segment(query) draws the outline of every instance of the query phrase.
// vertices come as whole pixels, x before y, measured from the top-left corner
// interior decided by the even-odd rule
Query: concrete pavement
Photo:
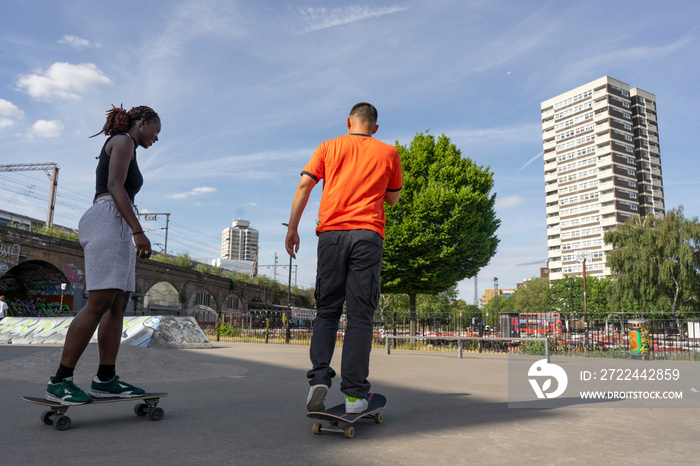
[[[60,352],[58,347],[0,345],[0,387],[1,399],[0,450],[3,464],[135,464],[325,464],[329,465],[402,464],[408,465],[613,463],[632,464],[697,464],[700,460],[700,410],[569,407],[550,409],[508,409],[507,356],[466,353],[462,360],[453,353],[400,351],[373,350],[370,378],[374,391],[386,395],[389,401],[381,426],[370,422],[357,425],[354,440],[331,434],[312,435],[313,420],[306,418],[304,405],[308,389],[305,374],[309,364],[307,346],[294,346],[213,342],[214,349],[188,350],[122,349],[117,371],[126,379],[151,391],[169,391],[170,396],[160,401],[166,417],[157,423],[134,415],[131,402],[69,408],[72,429],[61,432],[40,422],[41,407],[20,401],[21,395],[43,396],[44,380],[55,370]],[[96,349],[91,347],[76,371],[76,384],[85,387],[94,370]],[[329,393],[328,406],[343,401],[336,382]]]

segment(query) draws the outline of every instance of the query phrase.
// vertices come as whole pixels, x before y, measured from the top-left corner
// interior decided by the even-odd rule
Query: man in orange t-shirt
[[[324,400],[335,372],[329,365],[333,355],[339,321],[343,311],[343,303],[347,304],[347,327],[345,332],[341,368],[341,392],[345,394],[346,413],[358,413],[364,411],[368,405],[366,399],[371,386],[368,381],[374,310],[378,306],[385,220],[384,202],[393,206],[398,202],[402,185],[401,159],[396,148],[372,138],[378,129],[376,107],[364,102],[353,107],[347,120],[348,134],[322,143],[302,171],[301,180],[294,196],[285,244],[287,252],[294,258],[299,248],[298,225],[311,191],[318,182],[323,179],[323,191],[319,211],[316,290],[315,294],[317,309],[310,350],[312,368],[307,374],[311,386],[307,400],[307,409],[312,412],[325,410]]]

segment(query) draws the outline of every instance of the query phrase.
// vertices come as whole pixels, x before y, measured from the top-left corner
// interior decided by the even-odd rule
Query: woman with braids
[[[49,381],[45,399],[68,405],[84,404],[91,401],[93,397],[133,397],[143,394],[144,390],[119,380],[115,368],[122,332],[123,316],[131,292],[135,292],[135,263],[137,255],[144,259],[152,255],[151,245],[139,221],[133,199],[144,182],[136,160],[136,147],[148,148],[158,140],[161,124],[158,114],[149,107],[139,106],[127,111],[120,106],[107,112],[107,120],[101,132],[91,137],[104,133],[108,137],[101,151],[96,171],[96,192],[93,204],[79,221],[79,239],[84,250],[87,302],[74,319],[68,330],[58,371]],[[99,367],[88,394],[73,384],[73,371],[98,326]]]

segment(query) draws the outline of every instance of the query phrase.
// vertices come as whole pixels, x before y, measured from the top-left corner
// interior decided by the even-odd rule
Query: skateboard
[[[318,423],[313,424],[313,434],[320,435],[324,432],[339,433],[343,433],[346,438],[353,438],[355,433],[353,424],[359,419],[373,419],[375,423],[380,424],[383,422],[383,414],[377,411],[383,410],[387,404],[387,400],[383,395],[375,393],[370,393],[367,398],[368,403],[368,407],[364,412],[353,414],[347,414],[345,411],[345,402],[323,411],[317,412],[308,412],[307,417],[328,422],[328,426]],[[350,425],[343,428],[338,425],[342,422]]]
[[[130,401],[142,401],[133,407],[135,414],[139,416],[147,416],[154,421],[160,421],[164,416],[164,410],[157,406],[160,399],[169,395],[166,393],[146,393],[142,396],[127,398],[115,397],[93,398],[92,401],[82,405],[65,405],[42,398],[22,396],[22,400],[50,408],[41,414],[41,421],[47,425],[55,425],[59,431],[64,431],[70,428],[71,424],[71,419],[65,414],[69,407],[74,406],[84,406],[94,404],[121,402]]]

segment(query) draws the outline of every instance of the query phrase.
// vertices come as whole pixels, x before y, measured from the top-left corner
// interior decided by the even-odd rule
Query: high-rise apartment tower
[[[221,255],[221,259],[249,261],[254,261],[257,254],[259,233],[257,230],[249,228],[250,222],[246,220],[234,219],[232,223],[232,227],[226,229],[222,232]]]
[[[549,276],[551,280],[582,273],[584,258],[587,275],[610,276],[610,269],[605,266],[605,254],[612,248],[603,241],[603,233],[623,223],[630,217],[650,214],[665,215],[655,95],[606,76],[545,101],[541,105],[546,201]]]

